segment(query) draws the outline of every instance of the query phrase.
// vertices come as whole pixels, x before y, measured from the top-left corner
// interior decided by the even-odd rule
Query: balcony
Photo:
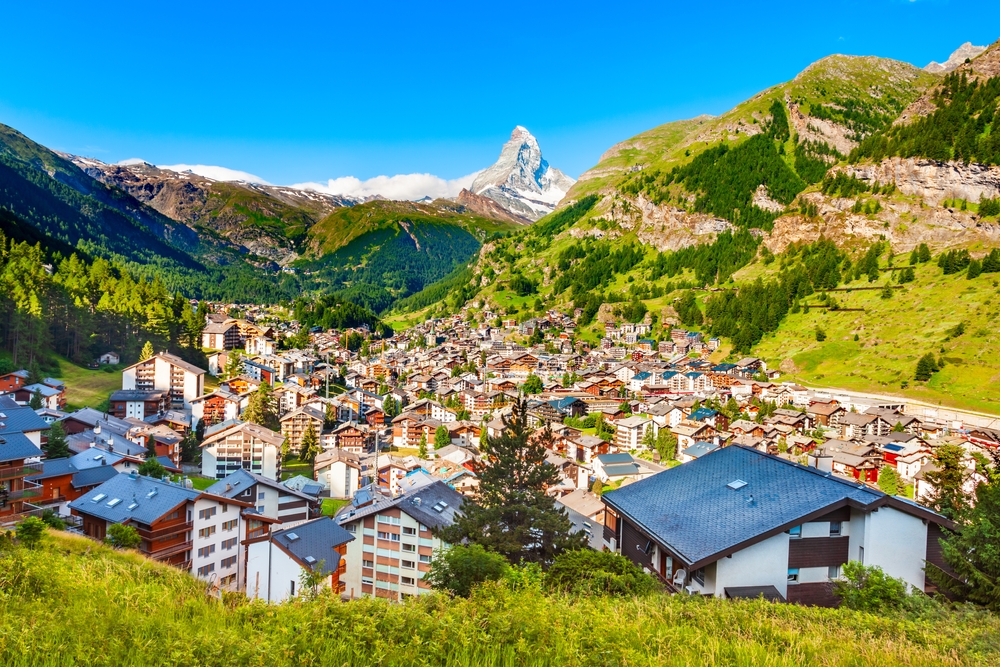
[[[16,467],[0,469],[0,482],[20,478],[27,476],[41,473],[43,469],[39,466],[18,466]]]
[[[193,527],[193,521],[188,522],[173,524],[172,525],[154,530],[142,527],[138,524],[133,524],[142,538],[148,540],[154,540],[170,534],[190,531]]]
[[[173,556],[186,551],[190,551],[193,547],[193,542],[188,541],[147,553],[150,557],[156,560],[165,560]]]

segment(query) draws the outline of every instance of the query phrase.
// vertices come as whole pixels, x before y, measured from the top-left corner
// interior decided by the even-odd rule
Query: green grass
[[[206,594],[206,584],[181,571],[151,562],[136,554],[116,552],[81,536],[49,535],[36,551],[8,547],[0,552],[0,662],[8,667],[191,665],[221,667],[352,665],[408,666],[625,665],[637,667],[669,665],[856,666],[993,665],[1000,659],[1000,624],[995,616],[968,611],[939,613],[926,619],[877,616],[855,612],[746,601],[738,602],[656,594],[638,599],[550,596],[534,588],[515,593],[497,585],[478,590],[470,600],[428,595],[398,604],[372,599],[343,603],[331,596],[279,605],[247,602],[241,595],[227,595],[221,602]]]
[[[313,466],[306,462],[301,461],[297,458],[292,458],[282,464],[281,480],[286,480],[301,474],[306,477],[313,478]]]
[[[325,498],[322,502],[322,514],[328,516],[334,516],[340,508],[350,503],[350,500],[343,499]]]
[[[189,476],[194,488],[198,490],[204,490],[213,485],[217,481],[216,479],[208,478],[197,476]]]
[[[55,376],[66,383],[67,410],[71,411],[84,407],[97,407],[107,400],[112,392],[121,388],[122,371],[107,372],[103,369],[97,370],[91,370],[73,363],[61,357],[56,357],[58,370]]]

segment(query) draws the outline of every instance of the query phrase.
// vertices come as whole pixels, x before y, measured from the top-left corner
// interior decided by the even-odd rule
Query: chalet
[[[208,323],[202,331],[202,348],[210,350],[231,350],[237,348],[242,347],[242,340],[239,328],[233,321],[221,323]]]
[[[116,352],[110,351],[103,354],[98,357],[98,363],[102,365],[115,365],[119,364],[121,360],[120,355]]]
[[[807,412],[816,424],[839,430],[841,417],[847,413],[840,404],[835,401],[826,403],[820,402],[814,402],[809,405]]]
[[[169,393],[171,407],[191,410],[190,402],[204,393],[204,379],[205,371],[185,361],[174,355],[163,352],[129,367],[123,371],[122,382],[122,389],[146,391],[163,390]]]
[[[334,429],[332,433],[333,439],[333,446],[359,456],[364,453],[367,443],[367,432],[355,422],[345,422]],[[428,438],[428,442],[431,442],[431,438]]]
[[[877,482],[879,470],[883,462],[883,456],[877,447],[870,443],[860,443],[852,441],[832,439],[825,442],[817,452],[821,455],[831,456],[833,472],[852,477],[859,480],[873,483]]]
[[[27,478],[43,471],[41,465],[28,465],[26,460],[36,460],[43,455],[38,446],[22,433],[8,432],[0,436],[0,526],[16,522],[22,518],[26,513],[38,509],[34,502],[41,500],[42,486],[38,483]]]
[[[275,530],[265,537],[247,540],[247,570],[246,591],[247,597],[268,602],[283,602],[302,593],[300,587],[305,575],[323,574],[320,586],[338,595],[344,592],[345,584],[341,579],[346,570],[344,557],[349,543],[356,537],[340,526],[331,517],[320,517],[310,521],[286,528]]]
[[[245,469],[271,479],[277,479],[280,472],[280,450],[284,439],[281,434],[261,426],[236,420],[223,422],[205,430],[205,438],[200,446],[202,451],[202,476],[221,479],[238,470]]]
[[[452,524],[465,501],[463,496],[443,482],[417,475],[414,484],[398,497],[388,497],[376,491],[363,490],[356,495],[352,504],[341,509],[335,520],[357,539],[348,544],[345,574],[341,577],[346,584],[345,594],[351,598],[367,595],[399,601],[405,596],[427,594],[432,590],[424,578],[435,555],[448,546],[435,534],[441,529]]]
[[[102,542],[112,524],[127,524],[136,528],[142,540],[138,550],[150,558],[189,570],[200,578],[216,582],[220,588],[235,590],[239,585],[239,574],[242,568],[241,541],[247,535],[243,512],[250,505],[173,483],[131,473],[122,473],[108,480],[70,503],[71,513],[82,518],[83,533]]]
[[[670,429],[676,437],[679,451],[682,451],[692,446],[697,442],[702,441],[712,441],[717,432],[711,425],[700,422],[693,422],[685,420]]]
[[[0,438],[20,434],[27,438],[33,445],[41,447],[43,434],[50,428],[50,424],[43,419],[30,407],[18,405],[10,396],[0,396]]]
[[[120,473],[113,465],[108,465],[103,456],[96,462],[92,456],[85,456],[86,452],[65,458],[45,459],[35,467],[41,467],[41,472],[31,475],[28,479],[40,485],[42,489],[35,504],[47,504],[68,502],[74,500]]]
[[[41,407],[50,409],[59,410],[65,407],[66,403],[65,392],[65,387],[61,388],[53,387],[43,383],[36,383],[23,386],[8,393],[19,405],[28,406],[36,394],[42,402]]]
[[[880,436],[887,435],[894,427],[880,414],[863,414],[848,412],[841,416],[840,423],[840,434],[843,439],[850,439],[861,438],[865,436]]]
[[[214,392],[206,394],[191,401],[192,411],[192,423],[196,424],[202,420],[207,427],[224,421],[236,419],[239,415],[241,403],[240,396],[224,387],[221,387]]]
[[[608,509],[604,538],[605,545],[657,576],[672,589],[722,598],[756,597],[760,595],[784,601],[831,606],[836,604],[830,585],[850,559],[881,567],[889,576],[903,579],[909,587],[926,591],[925,561],[944,566],[938,541],[944,528],[952,527],[947,519],[918,505],[795,463],[739,446],[732,446],[601,496]]]
[[[626,418],[615,421],[615,446],[622,451],[645,449],[643,439],[648,429],[655,435],[657,429],[654,423],[649,419],[639,416],[631,416]]]
[[[314,477],[319,482],[332,498],[353,498],[356,491],[360,488],[361,466],[358,455],[342,449],[335,448],[326,450],[318,455],[314,463]]]
[[[320,435],[323,431],[325,419],[325,412],[320,405],[309,404],[287,413],[280,418],[280,425],[281,435],[287,438],[291,450],[298,451],[301,447],[302,439],[311,426],[318,443]]]
[[[118,419],[134,418],[141,420],[161,412],[168,407],[170,396],[168,390],[157,390],[119,390],[112,392],[109,401],[111,414]]]
[[[283,523],[302,521],[317,516],[320,511],[320,506],[314,497],[293,489],[272,479],[244,470],[238,470],[208,487],[206,491],[215,495],[249,504],[259,514]]]
[[[20,370],[0,375],[0,394],[12,392],[28,384],[29,374],[27,370]]]

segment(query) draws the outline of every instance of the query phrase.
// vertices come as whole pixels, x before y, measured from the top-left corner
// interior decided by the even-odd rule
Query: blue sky
[[[987,45],[1000,37],[1000,3],[935,0],[849,0],[819,3],[797,2],[514,2],[494,3],[296,2],[6,3],[0,53],[0,120],[49,147],[112,162],[136,156],[157,164],[208,164],[243,170],[278,184],[425,171],[452,180],[493,163],[514,125],[523,124],[537,136],[548,161],[576,178],[612,144],[664,122],[706,113],[720,113],[765,88],[791,78],[810,63],[830,53],[886,56],[920,65],[945,58],[963,41]]]

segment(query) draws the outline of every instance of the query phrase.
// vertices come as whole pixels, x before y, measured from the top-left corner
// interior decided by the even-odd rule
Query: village
[[[273,602],[293,598],[304,574],[324,583],[346,600],[369,595],[397,600],[432,590],[423,577],[446,544],[439,535],[466,503],[476,503],[479,473],[489,460],[486,443],[505,429],[504,420],[521,402],[561,481],[547,490],[593,549],[619,552],[658,578],[670,591],[834,605],[827,585],[850,559],[878,566],[915,588],[928,591],[923,562],[943,563],[938,538],[951,522],[920,504],[934,492],[928,480],[939,447],[960,446],[969,490],[976,484],[976,456],[1000,447],[1000,430],[926,414],[904,403],[813,390],[785,381],[758,358],[712,362],[721,341],[675,327],[658,341],[647,324],[609,323],[598,346],[574,340],[576,314],[553,311],[527,321],[502,320],[489,311],[431,320],[383,339],[366,329],[300,331],[297,322],[274,323],[250,306],[231,318],[232,305],[219,305],[208,314],[202,334],[207,369],[153,349],[121,372],[121,388],[108,396],[107,409],[66,410],[66,385],[55,378],[32,382],[27,369],[0,376],[0,524],[11,525],[29,516],[54,517],[93,540],[116,540],[122,525],[133,527],[139,552],[203,578],[209,586]],[[95,363],[119,363],[111,351]]]

